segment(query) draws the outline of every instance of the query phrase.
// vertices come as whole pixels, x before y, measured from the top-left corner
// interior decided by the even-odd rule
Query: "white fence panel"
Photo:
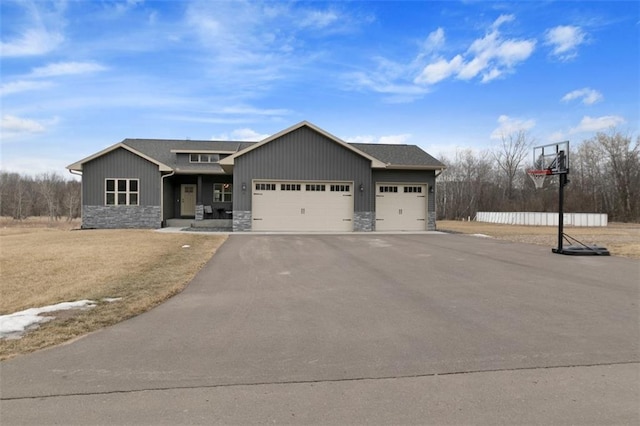
[[[558,226],[558,213],[528,212],[478,212],[475,221],[502,224],[538,226]],[[565,213],[563,217],[564,224],[568,226],[591,227],[606,227],[608,223],[608,214],[584,213]]]

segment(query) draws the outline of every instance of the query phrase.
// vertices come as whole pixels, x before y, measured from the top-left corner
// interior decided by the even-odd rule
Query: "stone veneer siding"
[[[87,229],[107,229],[130,228],[161,228],[161,210],[160,206],[90,206],[84,205],[82,212],[82,228]]]
[[[204,218],[204,205],[200,204],[197,204],[195,208],[195,220],[198,221],[202,221]]]
[[[435,231],[436,229],[436,213],[434,212],[428,212],[428,217],[427,230],[430,231]]]
[[[354,212],[354,223],[353,230],[357,232],[370,232],[374,230],[375,216],[375,212]]]
[[[252,217],[251,211],[244,211],[234,210],[233,213],[232,225],[233,227],[233,232],[243,232],[252,230],[252,225],[251,221]]]

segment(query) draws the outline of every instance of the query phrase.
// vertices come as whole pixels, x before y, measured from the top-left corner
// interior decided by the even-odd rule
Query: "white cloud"
[[[586,105],[591,105],[602,100],[604,96],[596,90],[589,88],[583,88],[581,89],[575,90],[564,95],[561,101],[566,102],[576,99],[581,99],[582,103]]]
[[[49,77],[67,75],[74,75],[90,73],[102,71],[106,69],[104,66],[94,62],[60,62],[54,63],[42,67],[34,68],[30,76],[35,77]]]
[[[395,135],[389,135],[377,137],[372,135],[361,135],[350,137],[341,138],[345,141],[352,143],[382,144],[406,144],[409,139],[411,138],[412,134],[399,134]]]
[[[423,48],[426,52],[430,52],[435,51],[443,46],[445,42],[445,37],[444,30],[439,27],[434,31],[430,33],[424,43]]]
[[[52,86],[52,83],[47,81],[39,81],[19,80],[0,85],[0,96],[27,91],[39,90],[47,88]]]
[[[339,20],[339,15],[333,11],[329,11],[311,10],[307,12],[305,17],[300,21],[300,25],[304,27],[320,28],[324,28],[329,26],[335,23]]]
[[[474,40],[466,54],[472,58],[462,67],[457,76],[460,79],[467,80],[471,79],[482,73],[482,82],[484,83],[492,80],[507,72],[511,72],[514,67],[519,63],[527,59],[533,52],[536,44],[535,40],[506,40],[502,38],[498,30],[496,29],[481,39]]]
[[[22,133],[39,133],[45,131],[45,126],[41,123],[35,120],[17,117],[17,116],[6,114],[1,117],[0,128],[3,133],[13,134]]]
[[[531,119],[525,120],[514,118],[512,118],[506,115],[501,115],[498,119],[498,127],[494,129],[490,136],[491,139],[499,139],[513,133],[520,131],[526,131],[532,129],[535,125],[535,120]]]
[[[376,71],[369,74],[362,72],[353,73],[346,76],[348,87],[356,89],[366,89],[386,95],[386,100],[390,102],[397,103],[410,102],[429,92],[428,88],[423,87],[408,83],[396,82],[396,78],[391,77],[388,72],[380,71]]]
[[[249,141],[259,141],[264,139],[270,136],[269,134],[262,134],[252,129],[248,128],[242,128],[240,129],[236,129],[231,132],[232,139],[244,140]]]
[[[43,28],[37,28],[24,31],[20,36],[7,42],[4,41],[0,42],[0,56],[5,57],[15,57],[41,55],[49,52],[55,49],[64,41],[64,37],[59,32],[49,32]]]
[[[249,128],[241,128],[233,130],[229,133],[225,133],[217,135],[215,135],[210,139],[215,140],[226,140],[249,141],[260,141],[272,135],[267,134],[263,134]]]
[[[624,118],[619,116],[609,115],[611,116],[592,117],[588,116],[584,116],[579,125],[575,127],[570,129],[570,134],[585,132],[595,132],[609,129],[625,122]]]
[[[3,29],[0,44],[0,57],[18,57],[44,55],[57,49],[65,40],[62,30],[66,22],[63,15],[67,5],[66,1],[47,2],[33,1],[16,2],[16,6],[22,10],[11,18],[3,17],[2,23]]]
[[[586,34],[580,27],[574,26],[557,26],[546,31],[545,36],[545,44],[551,46],[553,55],[564,61],[569,60],[577,56],[577,47],[586,41]]]
[[[515,20],[515,16],[511,14],[507,15],[502,15],[497,18],[492,25],[492,28],[496,29],[505,23],[511,22]]]
[[[420,73],[413,81],[417,84],[434,84],[453,76],[465,80],[469,80],[481,75],[481,82],[486,83],[512,71],[520,63],[529,58],[535,49],[536,41],[532,39],[504,39],[499,30],[501,25],[514,19],[513,15],[501,15],[491,26],[491,31],[481,38],[474,40],[465,53],[455,55],[450,61],[440,57],[425,66]]]
[[[413,81],[418,84],[434,84],[449,77],[453,74],[460,72],[463,64],[462,56],[458,55],[449,61],[442,59],[437,60],[437,61],[426,66],[418,77]]]
[[[412,134],[400,134],[396,135],[380,136],[378,143],[385,144],[406,144],[407,140],[411,138]]]

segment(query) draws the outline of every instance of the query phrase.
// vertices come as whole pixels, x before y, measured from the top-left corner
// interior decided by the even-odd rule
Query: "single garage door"
[[[252,230],[257,231],[353,231],[353,184],[349,182],[293,182],[271,181],[254,181],[252,199]]]
[[[376,230],[381,231],[407,231],[426,230],[427,192],[427,185],[419,184],[380,183],[376,185]]]

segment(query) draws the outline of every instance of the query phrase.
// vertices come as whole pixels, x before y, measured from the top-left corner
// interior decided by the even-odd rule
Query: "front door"
[[[196,184],[181,184],[181,201],[180,216],[195,216],[196,196]]]

